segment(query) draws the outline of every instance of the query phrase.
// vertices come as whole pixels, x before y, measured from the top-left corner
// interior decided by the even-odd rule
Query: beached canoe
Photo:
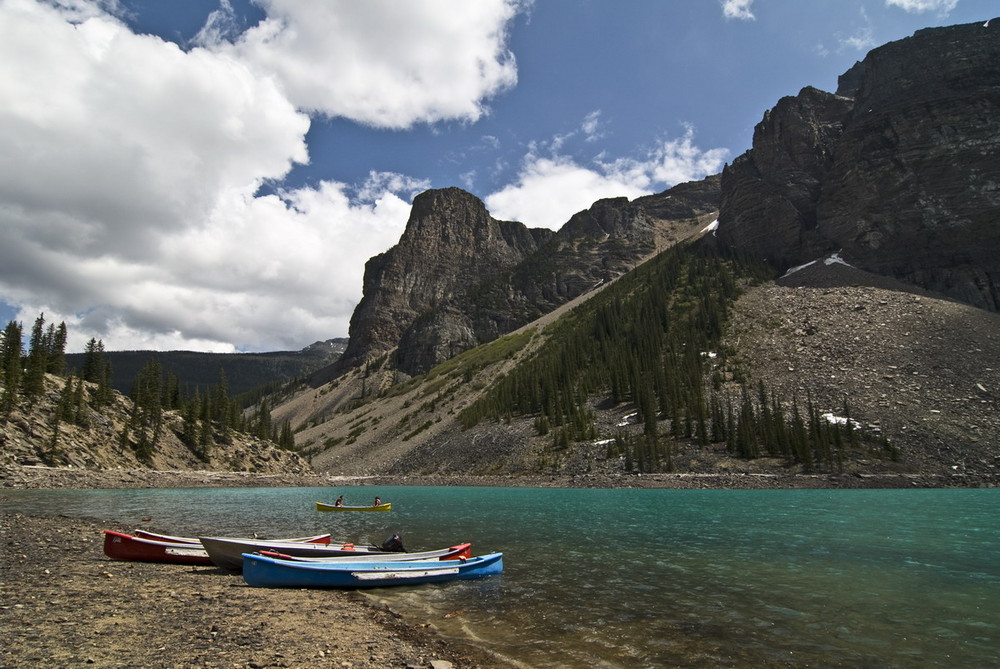
[[[237,571],[243,568],[243,554],[264,551],[270,551],[304,557],[331,557],[343,555],[357,555],[399,553],[405,552],[400,538],[395,534],[381,546],[361,545],[346,543],[315,544],[239,539],[223,537],[200,537],[200,541],[214,564],[222,568]]]
[[[133,534],[138,537],[160,541],[176,543],[189,543],[201,546],[200,538],[194,537],[187,537],[159,534],[140,529],[134,529]],[[294,538],[284,538],[268,539],[268,537],[259,537],[255,534],[249,537],[253,539],[265,539],[269,540],[302,543],[310,543],[329,544],[331,539],[331,534],[328,533],[324,534]]]
[[[360,506],[354,506],[329,504],[321,502],[316,502],[316,511],[391,511],[391,502],[386,502],[378,505]]]
[[[194,544],[200,546],[200,542],[197,537],[188,537],[160,534],[136,528],[138,529],[133,530],[133,535],[137,537],[158,541],[177,543],[185,543]]]
[[[182,542],[159,541],[108,530],[104,530],[104,553],[114,560],[203,565],[212,565],[211,558],[201,545]]]
[[[142,534],[151,536],[138,536],[140,531],[136,531],[137,536],[130,535],[114,531],[104,530],[104,553],[109,557],[116,560],[209,565],[214,564],[198,538],[176,537],[144,532]],[[302,543],[306,545],[327,545],[331,539],[329,533],[315,536],[278,540],[284,543]]]
[[[463,560],[396,562],[309,563],[283,560],[257,554],[244,554],[243,577],[250,586],[263,587],[342,588],[362,588],[429,583],[482,577],[503,573],[502,553],[495,553]]]
[[[353,562],[406,561],[429,560],[451,560],[471,558],[471,543],[463,543],[449,548],[430,551],[407,553],[374,553],[366,555],[344,555],[325,557],[316,557],[294,556],[279,552],[271,551],[259,551],[260,555],[293,561],[310,562],[330,562],[334,563]]]

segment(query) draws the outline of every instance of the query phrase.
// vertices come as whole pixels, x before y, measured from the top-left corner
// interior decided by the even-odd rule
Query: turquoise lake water
[[[531,667],[809,666],[880,667],[1000,667],[1000,490],[755,491],[635,490],[351,486],[339,488],[130,490],[120,491],[1,491],[6,509],[55,512],[154,527],[175,534],[248,534],[296,535],[330,531],[336,539],[379,543],[398,531],[409,550],[432,549],[470,540],[476,553],[504,551],[505,574],[481,580],[370,591],[413,622],[430,621],[448,635],[469,639]],[[370,504],[376,494],[394,505],[390,513],[319,513],[313,502],[331,502],[341,493],[347,504]]]

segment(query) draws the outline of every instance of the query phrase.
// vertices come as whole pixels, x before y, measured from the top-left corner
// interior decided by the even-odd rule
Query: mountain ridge
[[[554,232],[493,219],[479,198],[454,187],[419,194],[399,244],[366,263],[363,298],[355,311],[345,355],[273,405],[273,419],[294,426],[296,446],[316,471],[329,475],[540,477],[595,476],[608,480],[667,472],[728,476],[928,476],[960,485],[1000,483],[1000,365],[993,362],[1000,347],[1000,225],[1000,162],[1000,25],[1000,21],[931,29],[877,48],[842,76],[836,93],[809,87],[778,101],[755,128],[753,146],[719,174],[643,198],[599,200]],[[573,360],[576,377],[552,386],[563,370],[552,367],[517,392],[552,392],[542,408],[513,410],[508,388],[547,346],[552,358],[573,359],[610,328],[609,313],[635,328],[635,314],[615,312],[624,306],[659,317],[662,332],[636,331],[601,354],[623,356],[622,372],[605,385],[586,375],[598,362]],[[699,292],[697,286],[723,285],[730,273],[732,301]],[[480,401],[491,402],[490,412],[472,421],[470,411]],[[673,327],[688,328],[689,340],[661,338]]]
[[[995,290],[993,264],[1000,248],[994,224],[987,235],[966,220],[987,220],[997,209],[998,164],[966,160],[967,150],[992,152],[999,134],[968,121],[983,107],[993,109],[1000,79],[992,57],[1000,43],[997,29],[974,24],[925,31],[874,50],[841,78],[836,94],[809,87],[779,101],[756,127],[753,147],[719,175],[719,226],[700,246],[769,260],[782,269],[819,261],[775,283],[749,287],[736,303],[723,348],[729,349],[729,375],[776,384],[788,403],[794,396],[841,420],[846,398],[856,397],[865,404],[850,409],[899,453],[897,462],[887,455],[855,453],[845,471],[866,475],[877,472],[932,472],[943,475],[971,469],[991,481],[997,465],[988,441],[1000,432],[989,411],[962,414],[961,407],[997,408],[995,367],[976,367],[969,355],[997,349],[998,320],[989,297]],[[395,348],[363,370],[348,370],[313,396],[323,411],[299,415],[290,404],[278,414],[299,417],[302,443],[318,470],[373,473],[549,473],[556,475],[615,468],[593,442],[578,441],[565,452],[551,452],[530,414],[468,428],[455,418],[465,406],[529,355],[543,331],[539,326],[520,346],[494,360],[489,351],[517,337],[514,327],[488,345],[402,375],[394,365]],[[802,471],[772,458],[740,459],[675,438],[671,467],[692,471]],[[598,221],[602,208],[618,216],[638,203],[611,199],[573,217],[559,233],[607,236],[614,226]],[[883,214],[873,214],[865,229],[884,230],[884,238],[875,246],[869,233],[843,233],[839,211],[856,211],[855,220],[865,220],[865,208],[898,213],[898,221],[888,226]],[[479,366],[467,367],[462,381],[441,372],[473,355],[486,356],[497,369],[488,380]],[[613,437],[617,409],[603,410],[599,392],[586,405],[606,431],[596,443]],[[775,315],[793,303],[808,317],[796,327],[786,327]],[[946,350],[948,323],[969,338],[966,351]],[[972,204],[964,209],[921,207],[934,198],[963,199]],[[859,317],[870,319],[878,340],[859,332]],[[952,379],[947,385],[924,380],[927,368]],[[884,105],[877,124],[868,118],[868,103]],[[868,177],[860,180],[849,156],[858,156]],[[704,217],[688,228],[688,237],[703,229]],[[884,127],[895,127],[896,139],[886,144]],[[881,353],[882,361],[872,359],[860,342]],[[937,111],[942,121],[928,130],[927,120]],[[922,313],[935,327],[924,327],[912,313]],[[661,434],[674,429],[661,415]],[[557,232],[545,242],[557,246],[562,240]],[[909,365],[898,356],[900,350],[917,362]],[[804,355],[819,350],[814,366]],[[634,267],[643,255],[632,248]],[[909,377],[891,371],[909,369]]]

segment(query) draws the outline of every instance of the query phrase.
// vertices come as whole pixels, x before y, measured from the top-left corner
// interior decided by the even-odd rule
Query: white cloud
[[[751,10],[751,6],[754,0],[722,0],[723,15],[727,19],[754,20],[755,16]]]
[[[861,51],[867,51],[877,45],[872,25],[866,10],[862,6],[860,13],[863,25],[856,30],[853,34],[846,37],[838,37],[840,47]]]
[[[944,16],[948,15],[958,4],[958,0],[886,0],[886,6],[892,6],[900,8],[909,13],[924,13],[930,11],[936,11],[939,15]]]
[[[632,198],[646,193],[643,189],[600,170],[579,165],[565,156],[545,157],[530,154],[526,158],[516,183],[486,197],[485,202],[493,217],[504,220],[518,220],[531,227],[559,228],[576,212],[587,208],[599,198],[624,195]]]
[[[235,47],[182,49],[155,36],[135,34],[102,9],[112,2],[2,0],[0,4],[0,189],[0,299],[20,309],[18,318],[29,323],[43,310],[49,322],[67,321],[76,351],[92,336],[103,339],[109,349],[166,348],[274,350],[346,334],[348,320],[360,295],[364,261],[395,243],[404,227],[412,194],[430,185],[401,175],[373,173],[365,184],[351,186],[330,181],[269,196],[256,195],[263,183],[280,183],[294,164],[309,161],[305,138],[310,120],[287,95],[312,75],[296,71],[311,57],[331,58],[317,42],[319,29],[308,26],[313,3],[267,1],[275,43],[266,46],[256,34]],[[444,29],[433,30],[410,9],[392,3],[389,26],[402,43],[380,60],[365,103],[352,112],[362,121],[391,124],[448,117],[473,118],[481,111],[476,98],[510,81],[513,63],[498,46],[510,5],[475,3],[434,4],[433,11],[449,10]],[[245,63],[240,57],[272,58],[289,81],[261,74],[259,61]],[[368,3],[351,19],[376,28],[375,7],[389,9],[387,3]],[[201,34],[206,42],[226,36],[225,2],[212,30]],[[392,108],[423,84],[409,117]],[[450,39],[447,65],[430,53],[436,39]],[[355,57],[344,70],[363,81],[362,57]],[[425,40],[399,34],[405,19],[413,19],[412,32]],[[348,113],[323,99],[318,104],[327,113]],[[319,77],[332,71],[329,60],[314,65]],[[454,75],[458,92],[438,83]],[[397,86],[378,101],[379,86]],[[388,50],[391,38],[383,34],[377,43]],[[405,63],[406,49],[413,49],[414,66]],[[277,52],[277,42],[287,43],[290,55]],[[468,40],[460,39],[458,25],[470,31]],[[297,43],[287,31],[303,30]]]
[[[23,292],[24,303],[19,318],[29,323],[42,310],[50,322],[66,321],[71,334],[70,350],[79,350],[90,336],[99,336],[110,350],[181,348],[221,351],[235,351],[234,341],[247,350],[289,349],[347,332],[350,315],[360,296],[364,261],[397,242],[409,213],[411,192],[403,199],[388,189],[405,183],[421,191],[428,186],[391,175],[376,174],[359,190],[372,199],[361,202],[348,196],[346,185],[328,182],[276,196],[254,197],[233,190],[199,226],[190,226],[163,240],[150,262],[123,256],[67,259],[54,254],[34,258],[57,272],[47,272],[49,285]],[[77,314],[79,304],[97,304]]]
[[[416,123],[455,119],[474,121],[487,113],[483,101],[515,85],[517,76],[514,55],[507,50],[507,26],[520,7],[518,0],[424,0],[418,3],[383,0],[320,2],[313,0],[260,0],[268,18],[244,34],[233,46],[221,41],[213,46],[224,49],[263,74],[276,76],[298,108],[385,128],[407,128]],[[218,33],[212,30],[201,37],[215,39]]]
[[[588,114],[581,125],[581,129],[585,136],[586,142],[594,142],[604,137],[604,133],[602,132],[601,111],[597,110]]]
[[[728,154],[726,149],[701,150],[693,144],[694,128],[687,125],[684,137],[662,141],[640,159],[629,158],[606,162],[597,161],[584,166],[567,156],[555,154],[542,156],[538,146],[533,146],[524,159],[516,182],[485,198],[486,205],[494,217],[506,220],[518,220],[531,227],[560,228],[573,214],[587,208],[600,198],[623,196],[631,199],[665,189],[676,184],[705,177],[720,170]]]

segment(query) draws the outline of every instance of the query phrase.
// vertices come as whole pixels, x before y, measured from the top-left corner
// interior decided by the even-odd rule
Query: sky
[[[924,27],[984,21],[1000,13],[992,0],[365,0],[0,0],[0,321],[67,323],[70,353],[80,351],[91,337],[102,340],[107,350],[192,350],[222,352],[297,350],[319,340],[347,336],[351,313],[361,297],[364,263],[399,242],[415,195],[430,188],[460,186],[482,199],[495,218],[555,229],[602,197],[646,195],[715,173],[751,146],[753,127],[778,100],[808,85],[834,92],[839,76],[873,48]]]

